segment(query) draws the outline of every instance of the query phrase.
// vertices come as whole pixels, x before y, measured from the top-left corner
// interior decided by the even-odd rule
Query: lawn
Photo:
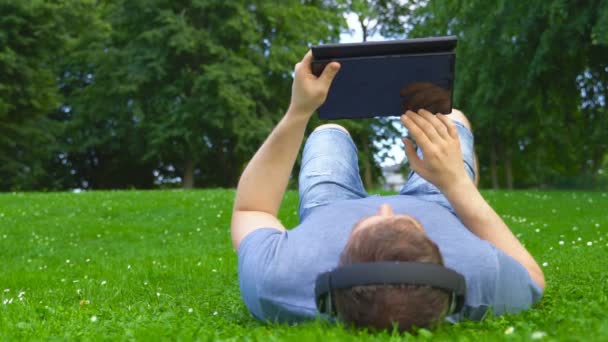
[[[388,332],[375,335],[316,322],[292,326],[262,324],[251,318],[241,301],[237,280],[236,256],[231,247],[229,226],[234,190],[142,191],[29,194],[0,194],[0,340],[78,339],[91,340],[190,340],[241,339],[262,340],[392,340],[415,337]],[[547,281],[545,296],[532,310],[525,313],[453,325],[445,325],[434,331],[420,331],[419,339],[472,341],[504,339],[511,340],[553,340],[608,341],[608,194],[602,193],[568,192],[500,192],[484,191],[484,195],[542,265]],[[289,191],[280,215],[287,227],[297,224],[297,194]]]

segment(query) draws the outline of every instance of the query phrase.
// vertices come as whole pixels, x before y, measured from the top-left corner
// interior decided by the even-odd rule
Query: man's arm
[[[467,175],[464,166],[457,129],[452,121],[445,115],[434,115],[424,109],[417,113],[409,111],[400,118],[410,133],[415,139],[422,151],[424,160],[417,156],[413,143],[405,138],[406,152],[412,170],[439,188],[446,197],[465,226],[480,238],[488,241],[519,262],[525,267],[533,280],[544,290],[545,284],[545,279],[542,271],[537,263],[504,222],[482,197],[472,180]]]
[[[277,218],[278,211],[284,195],[293,166],[302,143],[306,126],[314,111],[324,102],[331,83],[339,69],[338,62],[329,63],[320,77],[314,76],[311,71],[312,53],[309,51],[300,63],[296,64],[290,105],[287,112],[248,164],[239,181],[232,216],[231,232],[234,249],[238,250],[240,243],[248,234],[257,229],[267,227],[286,230]]]

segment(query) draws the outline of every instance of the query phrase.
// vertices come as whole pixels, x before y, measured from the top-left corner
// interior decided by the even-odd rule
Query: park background
[[[473,121],[481,169],[482,188],[567,188],[606,189],[608,182],[608,117],[605,105],[608,88],[608,1],[545,1],[359,1],[355,0],[251,1],[126,1],[112,0],[16,1],[0,0],[0,191],[124,189],[234,187],[244,166],[289,105],[292,68],[311,45],[336,42],[452,35],[459,37],[454,102]],[[342,122],[351,132],[359,148],[362,178],[369,189],[382,184],[381,166],[402,161],[395,153],[395,142],[402,132],[384,119]],[[310,127],[320,122],[315,117]]]
[[[606,100],[608,93],[608,0],[583,1],[551,0],[440,0],[420,1],[294,0],[274,1],[166,0],[0,0],[0,315],[0,340],[253,340],[394,341],[398,340],[519,341],[535,340],[608,341],[608,275],[605,270],[608,253],[608,123]],[[476,135],[483,195],[540,264],[548,282],[542,301],[524,313],[418,331],[417,335],[386,332],[376,334],[318,322],[289,326],[258,322],[250,315],[240,298],[235,254],[230,241],[230,216],[239,173],[288,106],[293,67],[311,45],[323,43],[448,35],[458,35],[455,104],[472,119]],[[373,193],[382,185],[381,166],[406,174],[402,151],[394,143],[403,133],[392,121],[375,120],[343,121],[358,145],[363,180]],[[287,228],[297,226],[297,194],[292,183],[278,216]],[[322,122],[315,115],[308,129]]]

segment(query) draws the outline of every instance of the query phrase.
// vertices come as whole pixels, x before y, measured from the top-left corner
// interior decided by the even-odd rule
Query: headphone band
[[[320,274],[317,278],[315,286],[315,299],[320,312],[336,315],[333,291],[337,289],[348,289],[356,286],[379,285],[404,285],[427,286],[443,290],[450,293],[450,307],[449,314],[460,311],[463,306],[466,293],[466,282],[462,275],[448,268],[437,264],[416,262],[374,262],[341,266],[334,270]]]

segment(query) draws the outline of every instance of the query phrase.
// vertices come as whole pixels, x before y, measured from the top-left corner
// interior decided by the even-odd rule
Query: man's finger
[[[302,59],[302,60],[295,64],[294,71],[297,74],[301,74],[303,78],[305,74],[311,74],[312,72],[312,63],[313,57],[312,52],[313,51],[309,50]]]
[[[419,167],[421,165],[422,161],[417,154],[413,143],[410,139],[406,138],[402,138],[405,145],[405,153],[407,158],[410,165],[410,169],[418,173]]]
[[[325,66],[325,67],[322,73],[319,78],[320,79],[327,84],[327,86],[331,85],[332,82],[338,72],[340,68],[340,64],[337,62],[332,62]]]
[[[312,50],[308,50],[307,52],[301,61],[304,65],[307,65],[312,63],[314,56],[313,58]]]
[[[406,113],[406,117],[416,124],[421,131],[422,131],[429,141],[433,142],[442,139],[439,135],[437,131],[431,122],[429,122],[426,118],[419,114],[409,111]],[[418,141],[417,137],[414,138]]]
[[[459,137],[457,128],[453,121],[443,114],[439,114],[438,113],[437,118],[443,122],[447,128],[447,130],[449,134],[452,138],[458,139]]]
[[[421,116],[427,120],[435,129],[439,136],[445,138],[449,135],[447,128],[444,123],[437,118],[435,114],[434,116],[430,111],[424,109],[420,109],[418,112]]]
[[[412,118],[417,115],[409,110],[406,114],[401,116],[401,120],[404,125],[407,129],[410,135],[416,140],[423,151],[423,153],[427,145],[428,147],[430,143],[429,137],[425,133]]]

